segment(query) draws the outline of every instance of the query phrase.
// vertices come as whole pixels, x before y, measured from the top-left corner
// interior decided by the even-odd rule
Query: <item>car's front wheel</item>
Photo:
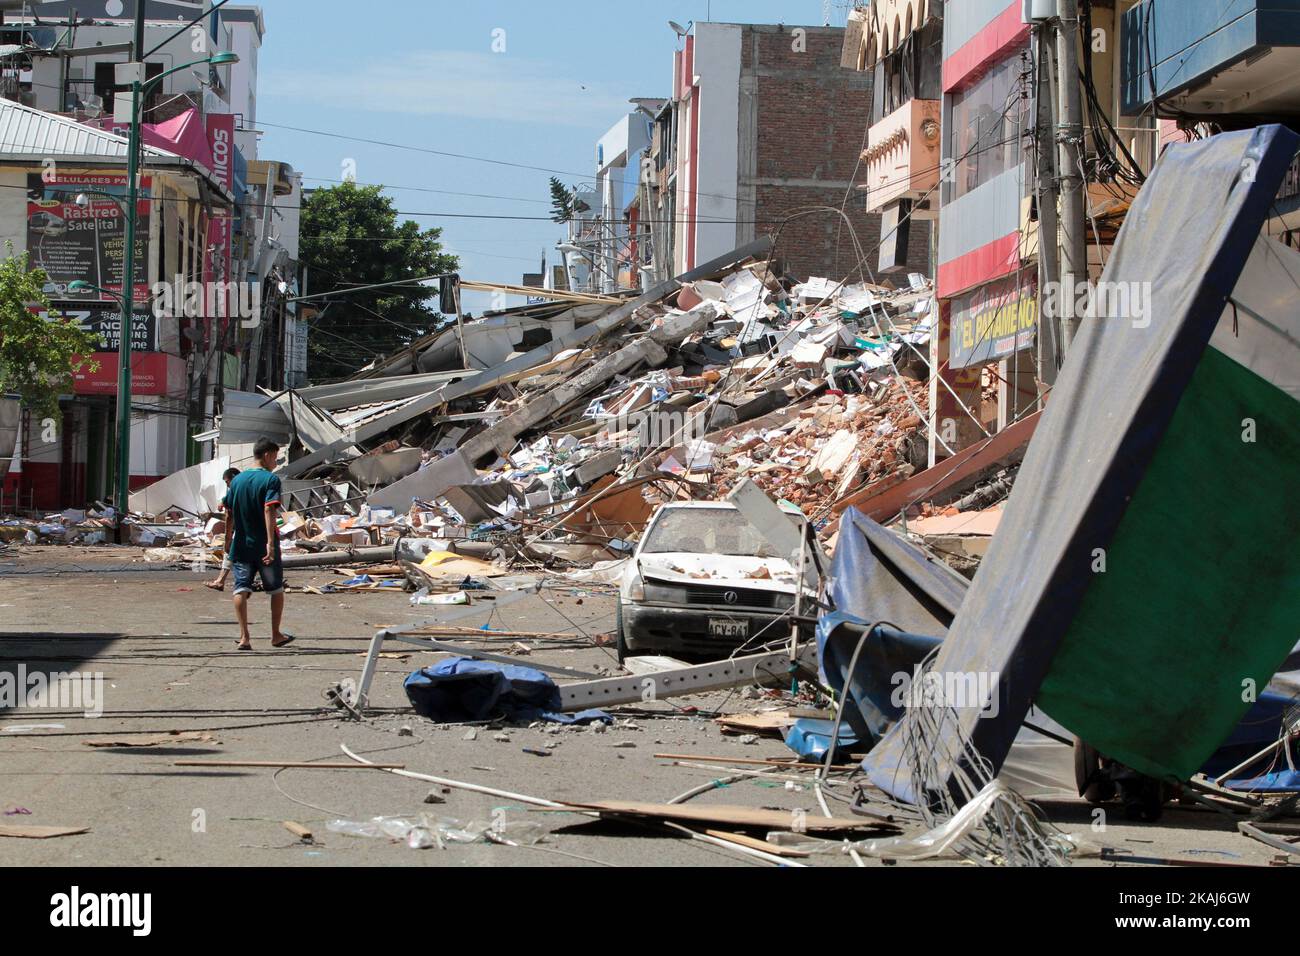
[[[621,665],[629,654],[624,625],[622,600],[616,601],[616,627],[615,631],[616,643],[616,652],[617,660]]]

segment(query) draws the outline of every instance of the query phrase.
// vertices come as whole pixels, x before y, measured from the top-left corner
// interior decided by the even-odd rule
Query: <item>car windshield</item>
[[[662,512],[649,531],[641,549],[643,553],[677,552],[774,558],[782,557],[735,508],[669,508]],[[790,515],[793,522],[800,523],[799,516]]]

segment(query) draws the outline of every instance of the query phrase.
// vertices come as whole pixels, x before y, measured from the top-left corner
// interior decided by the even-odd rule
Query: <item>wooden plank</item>
[[[780,735],[785,729],[794,724],[795,720],[786,709],[753,713],[726,715],[715,718],[714,722],[720,726],[724,732],[739,733],[773,733]]]
[[[897,831],[896,827],[877,820],[853,819],[817,816],[813,813],[762,809],[736,805],[693,805],[663,804],[634,801],[607,800],[578,803],[565,803],[566,807],[575,810],[594,811],[607,814],[666,820],[683,823],[701,823],[744,828],[776,830],[789,830],[795,827],[796,821],[802,832],[833,832],[862,830],[885,831]]]
[[[1041,412],[1036,412],[992,436],[958,452],[929,469],[914,474],[906,480],[888,487],[880,487],[884,482],[878,482],[833,503],[832,510],[837,516],[833,523],[827,526],[826,534],[838,528],[839,516],[852,505],[874,520],[883,522],[891,519],[911,504],[935,495],[952,485],[1000,462],[1030,440],[1041,417]]]
[[[711,829],[705,829],[705,834],[729,842],[770,853],[781,857],[804,858],[811,856],[809,852],[772,844],[744,834],[730,832]]]
[[[313,843],[314,839],[312,831],[306,827],[294,821],[286,820],[282,822],[283,827],[296,836],[301,842],[308,843]]]
[[[155,747],[184,742],[217,743],[217,739],[210,733],[199,731],[178,731],[169,733],[97,738],[93,740],[84,740],[82,744],[95,748],[142,747]]]
[[[79,827],[40,825],[0,824],[0,837],[9,837],[43,839],[84,833],[89,832],[89,827]]]
[[[394,631],[394,635],[409,636],[443,636],[460,638],[475,637],[487,638],[540,639],[547,638],[557,640],[588,640],[590,639],[577,633],[559,632],[509,631],[495,630],[484,630],[480,628],[458,628],[447,626],[433,625],[429,626],[409,628],[403,627]]]
[[[824,765],[820,763],[802,762],[780,758],[740,758],[732,756],[716,756],[692,754],[654,753],[654,758],[727,764],[772,766],[819,770]],[[856,770],[861,768],[857,763],[832,765],[830,770]]]

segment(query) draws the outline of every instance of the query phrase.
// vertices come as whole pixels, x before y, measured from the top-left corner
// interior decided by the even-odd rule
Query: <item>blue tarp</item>
[[[379,588],[400,590],[404,588],[405,582],[399,579],[375,579],[363,573],[336,584],[326,584],[319,589],[324,593],[332,593],[352,590],[361,585],[376,584]]]
[[[834,728],[834,721],[810,718],[802,718],[795,721],[786,732],[784,739],[787,746],[803,760],[814,762],[824,762]],[[831,763],[840,762],[840,755],[850,752],[856,748],[859,742],[858,738],[849,727],[841,726],[836,743],[836,754]]]
[[[907,674],[937,646],[961,603],[967,586],[966,579],[894,533],[852,508],[842,515],[834,557],[829,571],[827,593],[837,610],[819,618],[816,635],[821,676],[826,686],[847,695],[844,723],[860,741],[872,744],[902,712],[897,703],[895,675]],[[861,637],[861,629],[880,622],[888,623],[864,643],[852,678],[846,680],[849,664]]]
[[[1256,793],[1262,792],[1289,793],[1300,791],[1300,771],[1288,770],[1268,774],[1253,778],[1230,780],[1223,784],[1228,789],[1245,792]]]
[[[603,711],[592,709],[573,714],[560,713],[561,700],[558,686],[544,673],[532,668],[476,660],[464,657],[452,657],[411,673],[404,682],[404,688],[413,707],[420,716],[441,722],[482,721],[500,718],[513,721],[530,721],[540,719],[563,723],[612,722],[612,717]]]

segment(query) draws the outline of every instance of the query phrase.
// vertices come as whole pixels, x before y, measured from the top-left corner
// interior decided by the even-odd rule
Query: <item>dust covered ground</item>
[[[411,713],[401,686],[405,674],[439,657],[414,647],[390,644],[373,681],[369,719],[357,722],[324,699],[325,689],[346,678],[358,679],[370,638],[379,627],[447,618],[448,610],[410,606],[405,593],[288,594],[284,627],[298,638],[289,649],[269,649],[267,599],[258,593],[251,602],[255,652],[238,652],[231,596],[202,587],[212,575],[145,564],[135,548],[29,547],[0,558],[0,670],[102,672],[102,716],[55,707],[0,709],[0,823],[89,827],[89,832],[50,839],[0,838],[0,860],[9,865],[142,866],[154,865],[695,866],[767,864],[664,831],[564,813],[540,812],[514,801],[367,770],[177,767],[183,759],[346,761],[340,743],[375,761],[405,764],[406,769],[555,801],[618,799],[662,802],[728,774],[735,758],[790,757],[780,738],[723,734],[713,713],[749,713],[774,702],[740,689],[616,708],[617,723],[602,732],[582,727],[436,725]],[[1234,819],[1199,806],[1171,806],[1156,825],[1127,823],[1115,807],[1096,830],[1092,807],[1060,793],[1037,804],[1055,825],[1127,855],[1202,863],[1268,863],[1275,852],[1236,833]],[[523,641],[532,651],[518,663],[547,663],[599,674],[619,674],[612,647],[596,641],[614,627],[614,599],[607,589],[563,584],[507,601],[478,600],[460,624],[567,636]],[[423,813],[460,820],[536,824],[549,835],[536,847],[476,843],[415,851],[398,842],[329,833],[326,822]],[[722,803],[821,814],[813,793],[796,775],[769,770],[700,794],[691,804]],[[144,747],[91,747],[96,740],[176,732],[185,734]],[[340,580],[326,568],[288,573],[290,586]],[[685,767],[655,753],[696,754],[711,767]],[[315,844],[299,842],[282,821],[293,821],[313,831]],[[812,865],[855,865],[846,855],[799,860]],[[846,804],[831,802],[836,815],[849,815]],[[1068,747],[1052,758],[1068,767]],[[1116,865],[1085,858],[1078,865]],[[444,803],[425,803],[432,790]]]

